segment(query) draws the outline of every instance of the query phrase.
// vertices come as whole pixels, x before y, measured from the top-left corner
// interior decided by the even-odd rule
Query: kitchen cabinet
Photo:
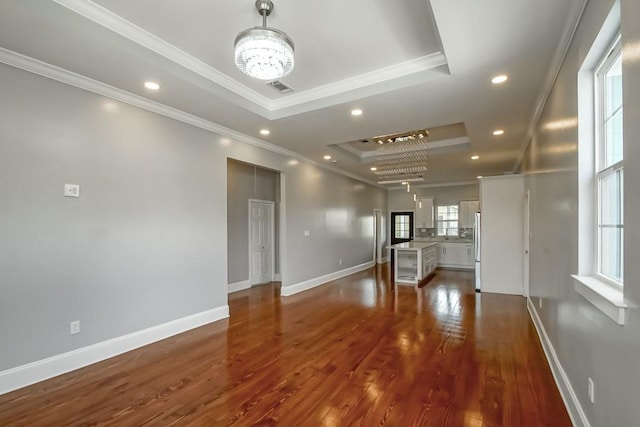
[[[460,253],[460,264],[465,267],[471,268],[475,268],[475,250],[473,244],[462,244],[463,247]]]
[[[439,265],[444,266],[448,266],[457,265],[459,256],[458,255],[458,249],[457,244],[449,244],[441,243],[439,246],[439,257],[438,261]]]
[[[433,198],[419,198],[415,203],[415,228],[418,229],[434,228],[433,205]]]
[[[480,202],[477,200],[464,200],[460,201],[459,212],[459,228],[474,228],[475,214],[480,208]]]
[[[439,243],[438,261],[438,265],[444,267],[448,267],[466,269],[473,269],[475,266],[475,256],[473,244],[469,243]]]
[[[417,284],[434,271],[438,264],[438,260],[437,243],[406,242],[390,246],[394,249],[395,262],[394,265],[394,279],[397,284]]]

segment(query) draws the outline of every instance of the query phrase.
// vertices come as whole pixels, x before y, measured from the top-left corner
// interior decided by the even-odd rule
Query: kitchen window
[[[623,213],[623,189],[624,185],[623,164],[623,138],[622,65],[621,44],[619,37],[596,71],[596,136],[595,168],[597,223],[596,231],[597,253],[597,275],[621,287],[623,283],[623,238],[624,234]]]
[[[447,205],[443,206],[437,206],[437,232],[438,236],[458,236],[458,214],[459,212],[458,205]]]

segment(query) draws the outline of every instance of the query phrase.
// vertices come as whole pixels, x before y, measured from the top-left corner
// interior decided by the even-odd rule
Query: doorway
[[[391,245],[407,242],[413,240],[414,224],[413,218],[415,214],[411,211],[404,211],[402,212],[391,212]]]
[[[249,199],[249,278],[250,286],[272,282],[273,280],[275,265],[275,246],[274,242],[275,224],[274,218],[275,204],[273,201],[269,201]]]

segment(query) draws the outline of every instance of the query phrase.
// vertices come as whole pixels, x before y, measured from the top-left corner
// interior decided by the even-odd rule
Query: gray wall
[[[0,65],[0,220],[0,370],[30,362],[226,304],[226,258],[219,241],[226,236],[225,156],[220,156],[210,133],[78,89],[5,66]],[[64,183],[81,184],[80,198],[63,198]],[[81,333],[70,337],[69,322],[80,319]]]
[[[286,207],[287,245],[286,249],[287,263],[291,268],[285,282],[283,276],[283,286],[296,283],[335,271],[373,261],[373,241],[374,237],[373,210],[379,208],[386,217],[386,190],[371,186],[336,174],[328,173],[317,167],[306,163],[300,163],[286,176]],[[304,237],[304,230],[310,231],[310,237]],[[342,265],[338,264],[342,258]]]
[[[640,394],[640,338],[640,318],[637,307],[640,296],[640,263],[640,228],[635,224],[640,218],[640,169],[635,167],[640,158],[640,69],[640,27],[637,20],[640,15],[640,3],[636,0],[621,0],[622,12],[625,167],[625,269],[625,298],[634,305],[624,326],[619,326],[575,292],[571,275],[578,271],[578,152],[577,127],[554,131],[544,130],[545,123],[577,118],[577,71],[614,2],[607,0],[589,2],[526,156],[523,171],[527,173],[526,186],[531,192],[531,247],[530,292],[538,313],[576,394],[592,426],[638,426],[640,407],[637,402]],[[591,405],[587,393],[587,377],[595,381],[595,403]],[[542,309],[538,308],[538,298],[542,298]]]
[[[249,263],[248,248],[248,199],[255,199],[271,201],[275,202],[275,215],[274,219],[275,225],[274,241],[275,251],[275,274],[279,273],[279,188],[280,184],[279,173],[252,165],[229,159],[227,163],[227,237],[228,259],[228,280],[229,284],[248,280],[249,276],[248,267]]]
[[[227,138],[82,90],[0,64],[0,239],[0,371],[227,304],[227,157],[281,172],[285,184],[286,218],[281,240],[283,285],[292,284],[372,260],[371,222],[374,207],[386,211],[386,192],[300,161],[297,165],[287,157]],[[62,198],[64,183],[81,184],[81,199]],[[69,321],[80,319],[82,332],[70,337]],[[303,236],[305,228],[312,231],[308,239]],[[337,257],[343,256],[343,266],[338,266]]]

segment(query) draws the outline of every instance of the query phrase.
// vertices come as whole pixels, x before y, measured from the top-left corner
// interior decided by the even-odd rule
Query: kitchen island
[[[393,249],[394,257],[394,279],[396,283],[415,285],[419,283],[436,269],[438,262],[438,242],[424,242],[410,241],[412,242],[401,243],[389,246],[388,249]]]

